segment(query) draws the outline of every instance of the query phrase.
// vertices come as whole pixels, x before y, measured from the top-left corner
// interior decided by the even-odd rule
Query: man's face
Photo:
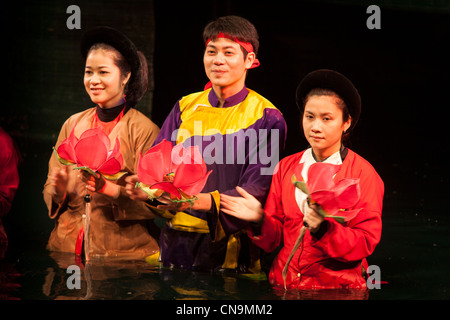
[[[245,84],[246,70],[250,68],[255,58],[254,53],[249,53],[245,59],[240,45],[237,43],[227,38],[218,38],[214,41],[210,41],[207,46],[204,55],[204,61],[205,71],[213,86],[220,89],[227,88],[232,89],[236,93],[242,89]]]

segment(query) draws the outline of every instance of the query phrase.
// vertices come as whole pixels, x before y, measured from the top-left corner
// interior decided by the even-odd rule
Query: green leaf
[[[118,180],[126,174],[128,173],[126,172],[119,172],[113,175],[110,175],[102,173],[101,173],[104,178],[111,181],[115,181]]]
[[[319,205],[318,206],[318,213],[324,218],[333,218],[335,220],[339,223],[343,224],[345,221],[345,217],[341,216],[335,216],[327,214],[325,210]]]
[[[295,173],[291,178],[291,182],[295,185],[296,181],[297,183],[297,179],[295,175]]]
[[[239,274],[239,277],[242,278],[257,281],[266,281],[267,279],[267,277],[265,273],[264,272],[260,272],[258,273],[243,273]]]
[[[345,220],[345,217],[339,216],[329,216],[334,219],[338,222],[342,224],[344,224]]]
[[[319,205],[317,204],[318,209],[318,213],[324,218],[329,217],[334,217],[329,215],[328,215],[324,209]]]
[[[79,169],[79,170],[83,170],[94,176],[94,177],[98,179],[99,177],[99,175],[94,171],[90,168],[86,166],[82,166],[84,167],[75,167],[74,170]]]
[[[160,197],[162,193],[157,189],[151,189],[148,185],[144,184],[141,182],[137,182],[135,186],[135,188],[139,188],[145,192],[150,200],[156,199]]]
[[[196,199],[197,200],[198,198],[194,196],[195,197],[189,198],[184,198],[177,200],[179,199],[171,199],[172,202],[177,203],[182,203],[186,202],[190,203],[191,207],[194,203]]]
[[[54,152],[56,157],[58,161],[64,165],[74,165],[75,163],[73,162],[60,157],[55,148],[53,147]]]
[[[295,186],[307,195],[309,196],[310,194],[305,182],[301,181],[297,181],[293,179],[295,179],[295,174],[292,178],[292,181]]]

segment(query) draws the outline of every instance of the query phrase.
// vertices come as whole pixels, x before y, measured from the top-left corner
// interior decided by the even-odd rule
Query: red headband
[[[236,38],[233,38],[229,35],[222,32],[221,32],[215,37],[218,38],[227,38],[237,43],[242,47],[249,53],[254,52],[254,50],[252,44],[249,42],[245,42],[241,41]],[[257,59],[256,58],[250,69],[258,67],[260,64],[259,60]],[[211,39],[208,39],[205,46],[207,46]]]
[[[229,35],[222,32],[221,32],[215,37],[218,38],[227,38],[237,43],[242,47],[249,53],[254,52],[253,45],[249,42],[245,42],[241,41],[236,38],[233,38]],[[255,59],[253,63],[249,69],[257,68],[260,64],[259,60]],[[211,82],[209,82],[204,88],[205,90],[211,87]],[[206,47],[211,40],[212,39],[208,39],[205,46]]]

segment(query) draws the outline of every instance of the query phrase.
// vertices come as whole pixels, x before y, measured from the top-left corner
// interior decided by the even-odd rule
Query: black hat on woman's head
[[[87,31],[83,36],[81,42],[81,53],[84,59],[86,59],[90,48],[95,44],[100,43],[104,43],[109,45],[113,47],[122,54],[129,64],[132,76],[136,74],[140,67],[140,61],[137,49],[131,40],[119,31],[110,27],[103,26],[99,27],[96,27]]]
[[[347,106],[350,115],[352,119],[350,130],[354,128],[360,116],[361,110],[361,98],[358,91],[350,80],[340,73],[333,70],[325,69],[319,69],[311,72],[304,77],[297,88],[296,93],[296,98],[297,106],[303,114],[304,102],[306,97],[311,90],[316,89],[328,89],[340,96]]]

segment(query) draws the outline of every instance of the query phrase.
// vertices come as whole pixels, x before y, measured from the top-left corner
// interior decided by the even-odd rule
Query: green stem
[[[284,287],[286,291],[287,289],[286,284],[286,280],[288,269],[288,267],[295,253],[299,247],[302,241],[304,236],[307,229],[305,226],[302,226],[300,233],[289,256],[285,265],[282,272],[283,282],[284,280]]]

